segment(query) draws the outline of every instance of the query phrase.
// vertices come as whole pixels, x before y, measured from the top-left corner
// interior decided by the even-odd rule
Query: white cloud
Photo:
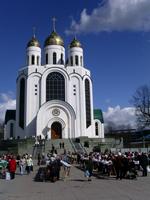
[[[149,31],[150,29],[150,0],[103,0],[102,3],[89,14],[88,13],[86,9],[84,9],[81,13],[79,22],[72,20],[70,27],[70,29],[65,31],[67,34],[82,33],[88,33],[92,32],[97,33],[103,31],[126,31],[124,30],[131,31]]]
[[[12,92],[7,92],[9,93],[0,93],[0,121],[4,121],[5,113],[7,109],[15,109],[16,105],[16,99],[15,101],[14,96]]]
[[[129,107],[121,108],[119,105],[117,106],[113,108],[114,107],[109,107],[107,111],[103,113],[104,115],[104,121],[106,124],[113,123],[116,127],[123,126],[131,126],[129,127],[134,128],[136,127],[136,123],[135,108],[133,107]]]

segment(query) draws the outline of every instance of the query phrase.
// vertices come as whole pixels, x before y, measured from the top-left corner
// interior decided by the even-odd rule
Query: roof
[[[103,114],[101,109],[94,109],[94,119],[97,119],[101,121],[101,123],[104,123]]]
[[[16,120],[16,110],[6,110],[5,119],[5,123],[6,125],[8,121],[11,120]]]

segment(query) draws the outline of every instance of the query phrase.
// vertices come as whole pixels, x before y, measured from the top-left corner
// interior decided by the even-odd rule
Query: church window
[[[25,107],[24,109],[25,105],[25,80],[23,77],[20,81],[20,91],[19,106],[19,126],[24,129],[24,116],[25,112],[24,114],[25,110]]]
[[[62,53],[61,56],[61,64],[64,64],[63,55]]]
[[[78,57],[79,56],[75,55],[75,65],[79,66],[77,65],[79,65]]]
[[[35,56],[33,54],[31,57],[31,64],[34,65],[35,63]]]
[[[13,123],[10,123],[10,138],[13,138]]]
[[[98,123],[96,121],[95,126],[95,135],[98,136]]]
[[[57,58],[56,52],[54,52],[53,55],[53,64],[56,64]]]
[[[29,65],[29,56],[27,56],[27,65]]]
[[[65,101],[65,80],[63,75],[57,72],[53,72],[51,73],[47,76],[46,83],[46,101],[55,100],[60,100]]]
[[[37,56],[37,64],[39,67],[39,56]]]
[[[37,87],[37,84],[35,84],[35,87]]]
[[[37,95],[37,93],[34,94]]]
[[[85,79],[85,98],[86,112],[86,128],[88,128],[91,124],[91,106],[90,91],[90,84],[88,79]]]
[[[80,56],[80,65],[82,66],[83,65],[82,60],[82,56]]]
[[[46,54],[46,64],[48,64],[48,54]]]
[[[73,56],[70,57],[71,66],[73,66]]]

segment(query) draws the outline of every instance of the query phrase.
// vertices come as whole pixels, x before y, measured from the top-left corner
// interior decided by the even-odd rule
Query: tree
[[[150,86],[148,85],[142,85],[144,86],[140,86],[135,92],[135,93],[132,98],[131,103],[134,105],[136,112],[138,127],[142,128],[149,127],[150,125]]]

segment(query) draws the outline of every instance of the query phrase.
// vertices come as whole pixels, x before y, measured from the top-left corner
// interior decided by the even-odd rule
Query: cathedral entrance
[[[53,122],[55,123],[52,123],[51,128],[51,139],[61,139],[62,137],[62,127],[61,123],[57,122]]]

